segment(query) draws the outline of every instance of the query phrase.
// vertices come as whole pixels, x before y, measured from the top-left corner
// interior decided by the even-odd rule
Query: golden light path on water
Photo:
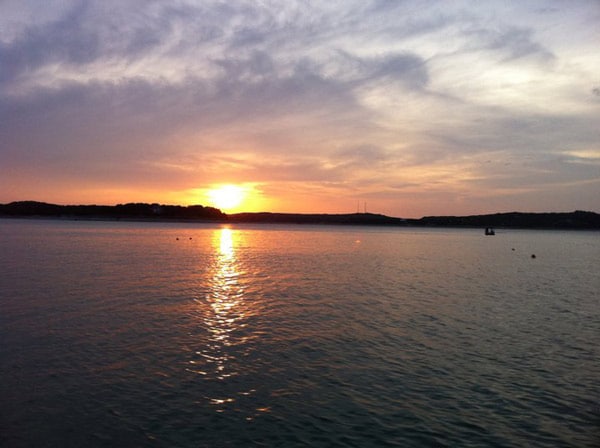
[[[227,348],[235,344],[233,333],[243,327],[244,312],[240,305],[244,298],[244,291],[239,282],[239,269],[234,247],[234,232],[229,228],[222,228],[213,233],[212,240],[212,245],[216,252],[212,270],[212,275],[209,280],[210,287],[207,293],[206,302],[210,307],[204,317],[204,324],[209,333],[209,337],[206,349],[201,354],[214,368],[213,372],[218,379],[224,379],[237,374],[226,366],[232,355],[228,353]]]
[[[195,299],[199,306],[203,331],[196,354],[198,357],[190,362],[191,366],[188,370],[202,376],[205,380],[221,383],[215,395],[205,397],[209,404],[216,406],[216,412],[224,412],[230,406],[239,407],[238,400],[243,397],[248,398],[257,391],[253,388],[240,388],[228,380],[243,374],[242,369],[248,369],[248,357],[252,352],[253,340],[259,336],[258,332],[252,330],[249,319],[258,314],[260,306],[247,296],[247,286],[244,280],[245,273],[242,262],[235,251],[242,245],[243,236],[241,232],[227,227],[223,227],[214,231],[211,236],[212,261],[207,272],[203,296]],[[256,414],[268,411],[268,407],[254,407],[245,419],[252,420]]]

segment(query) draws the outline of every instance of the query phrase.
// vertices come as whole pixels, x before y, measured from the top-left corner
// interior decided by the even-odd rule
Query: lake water
[[[244,447],[249,446],[398,447],[593,447],[600,443],[600,234],[596,232],[523,231],[498,229],[495,237],[485,237],[482,230],[293,226],[221,226],[191,224],[13,220],[0,220],[0,446],[17,447]]]

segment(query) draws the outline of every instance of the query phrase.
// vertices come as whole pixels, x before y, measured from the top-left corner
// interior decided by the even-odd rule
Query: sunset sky
[[[62,204],[112,204],[130,202],[217,205],[220,187],[233,196],[224,211],[254,211],[351,213],[362,210],[403,217],[489,213],[507,211],[600,211],[600,1],[396,1],[392,0],[298,1],[90,1],[0,0],[0,203],[32,199]]]

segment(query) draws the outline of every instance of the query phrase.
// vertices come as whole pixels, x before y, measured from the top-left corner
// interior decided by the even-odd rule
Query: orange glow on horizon
[[[226,213],[269,211],[273,201],[264,197],[263,193],[257,184],[249,183],[220,183],[210,185],[204,188],[199,188],[188,190],[184,192],[185,196],[184,202],[189,205],[193,205],[198,204],[211,206],[217,208]],[[179,198],[179,203],[183,200]]]
[[[226,185],[222,185],[208,190],[207,194],[212,205],[226,212],[237,208],[242,204],[246,197],[247,193],[246,189],[237,185],[228,184]]]

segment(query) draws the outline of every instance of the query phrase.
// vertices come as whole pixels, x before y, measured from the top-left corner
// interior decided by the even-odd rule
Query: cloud
[[[558,12],[496,2],[483,6],[432,1],[425,3],[384,1],[311,4],[289,2],[273,5],[252,2],[64,2],[36,15],[37,2],[25,3],[8,2],[0,18],[0,166],[5,186],[24,173],[44,179],[69,179],[71,183],[145,189],[160,185],[170,191],[201,187],[225,177],[230,181],[262,182],[264,190],[284,192],[286,187],[325,199],[327,193],[379,197],[382,204],[393,204],[392,196],[414,194],[421,204],[442,204],[440,199],[423,200],[424,195],[479,197],[483,190],[535,192],[537,183],[555,188],[597,176],[593,159],[575,155],[596,150],[598,102],[589,100],[600,96],[595,85],[600,62],[594,55],[579,54],[591,32],[584,3],[578,12],[555,5]],[[561,26],[580,31],[562,40],[548,31],[562,10]]]
[[[60,89],[47,88],[29,96],[9,97],[0,106],[0,133],[7,136],[0,148],[0,157],[13,166],[22,168],[36,166],[47,175],[79,175],[88,178],[107,176],[114,180],[129,181],[141,178],[157,179],[156,166],[165,177],[175,174],[180,182],[187,177],[189,185],[194,173],[183,173],[176,167],[197,160],[196,177],[206,177],[203,160],[231,154],[246,153],[261,157],[302,150],[305,155],[323,152],[321,147],[308,145],[307,138],[312,129],[327,130],[331,140],[348,132],[343,120],[354,121],[364,112],[348,91],[301,66],[288,77],[277,77],[267,56],[256,54],[248,61],[229,60],[220,79],[208,81],[192,78],[181,84],[157,84],[142,80],[132,80],[118,84],[98,83],[84,85],[77,83],[63,84]],[[303,162],[296,166],[295,175],[291,167],[277,170],[262,165],[264,176],[258,168],[251,170],[236,167],[231,176],[251,173],[259,179],[274,173],[271,179],[294,179],[316,171]],[[171,141],[183,135],[186,141],[181,147],[171,147]],[[27,132],[34,126],[36,133]]]
[[[504,56],[503,61],[510,61],[530,57],[536,58],[542,61],[552,61],[555,57],[552,52],[547,49],[539,43],[534,41],[533,36],[533,29],[511,26],[505,29],[499,30],[479,30],[478,37],[483,43],[484,48],[493,51],[499,52]]]

